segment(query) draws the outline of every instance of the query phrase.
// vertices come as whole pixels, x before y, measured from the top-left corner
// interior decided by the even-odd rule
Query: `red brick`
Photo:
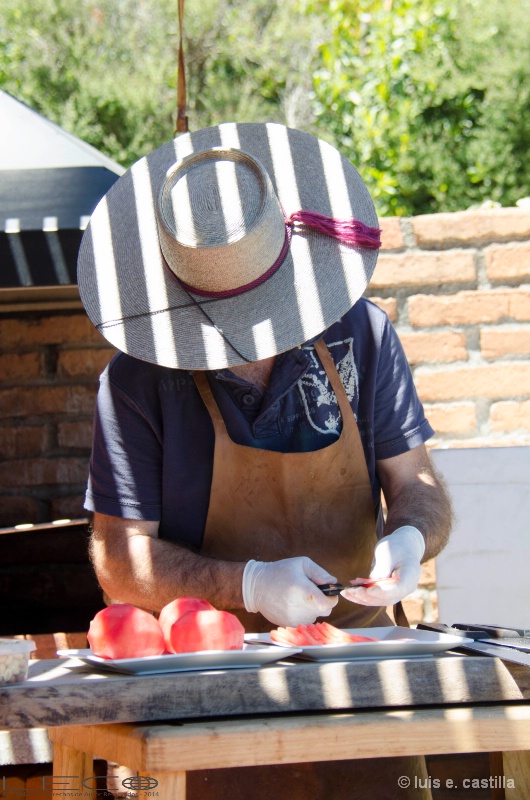
[[[410,625],[415,625],[423,621],[424,615],[424,600],[422,594],[419,592],[415,592],[404,599],[402,605]]]
[[[97,379],[116,351],[112,349],[92,349],[87,348],[80,350],[65,350],[59,353],[57,368],[57,372],[59,376],[74,377],[87,377],[92,378],[97,381]]]
[[[19,347],[26,347],[32,345],[40,345],[61,344],[79,342],[93,342],[104,343],[104,339],[84,313],[62,316],[44,316],[37,319],[31,318],[0,319],[0,344],[2,349],[9,350]]]
[[[425,248],[448,248],[461,245],[478,246],[492,242],[506,242],[530,237],[530,213],[526,210],[515,208],[500,208],[416,216],[412,221],[417,244]]]
[[[37,499],[27,496],[2,496],[0,503],[0,527],[12,527],[19,524],[28,523],[35,523],[39,521],[39,505]]]
[[[519,290],[517,293],[512,296],[509,305],[509,315],[516,321],[530,321],[530,291]]]
[[[522,244],[514,244],[497,247],[491,247],[486,250],[485,254],[486,266],[488,278],[492,281],[516,280],[520,282],[528,281],[530,277],[530,242],[526,242]]]
[[[476,430],[477,422],[475,404],[471,402],[462,402],[458,403],[445,403],[425,405],[425,412],[428,419],[437,434],[445,434],[450,433],[457,434],[469,434]]]
[[[88,459],[74,458],[66,458],[42,459],[21,459],[4,462],[0,464],[0,485],[7,488],[28,487],[50,484],[51,485],[64,485],[85,483],[88,472]]]
[[[502,327],[486,328],[481,329],[480,338],[481,351],[484,358],[491,359],[495,359],[507,355],[526,355],[530,354],[530,327],[526,326],[511,327],[506,326]]]
[[[92,444],[92,425],[91,421],[76,421],[74,422],[66,422],[58,424],[58,442],[60,447],[77,448],[85,448],[90,449]]]
[[[0,458],[8,459],[11,458],[20,458],[37,455],[44,453],[46,448],[47,434],[46,427],[42,426],[21,426],[19,427],[12,427],[0,428]]]
[[[395,250],[404,248],[405,244],[401,227],[401,220],[397,217],[391,217],[387,218],[382,218],[378,221],[382,230],[381,238],[382,246],[381,250]]]
[[[84,493],[81,495],[56,497],[51,499],[50,504],[50,513],[52,520],[61,519],[81,519],[87,517],[88,513],[83,507],[84,499]]]
[[[436,584],[436,578],[435,559],[431,559],[422,564],[422,568],[421,575],[419,582],[419,586],[428,586]]]
[[[391,322],[395,323],[398,319],[398,310],[397,299],[393,298],[388,298],[388,299],[377,297],[369,297],[368,299],[375,304],[384,311],[388,316]]]
[[[58,386],[22,387],[0,390],[0,417],[25,417],[33,415],[73,413],[83,413],[92,415],[98,386],[93,387],[79,386]]]
[[[416,364],[424,362],[451,362],[468,359],[465,333],[454,331],[443,331],[430,333],[400,333],[400,339],[403,345],[409,364]]]
[[[492,431],[508,431],[522,429],[527,431],[530,430],[530,400],[522,401],[510,400],[512,401],[503,401],[492,404],[490,411],[490,423]]]
[[[530,321],[530,289],[498,289],[487,291],[462,291],[452,295],[426,295],[422,294],[410,296],[408,300],[409,320],[413,327],[424,327],[446,325],[471,325],[479,323],[496,323],[505,319],[511,321]]]
[[[380,256],[373,276],[368,288],[370,292],[375,289],[420,286],[433,286],[442,287],[449,283],[465,283],[476,282],[476,269],[474,261],[474,251],[456,250],[444,253],[434,252],[410,252],[392,255],[388,254]]]
[[[33,352],[31,353],[12,353],[0,355],[0,374],[2,377],[2,383],[13,383],[42,377],[44,373],[44,358],[42,353]]]
[[[423,401],[430,402],[477,397],[494,399],[511,398],[523,395],[530,395],[530,363],[510,362],[479,366],[468,366],[464,368],[431,370],[420,368],[415,372],[415,381],[418,392]]]

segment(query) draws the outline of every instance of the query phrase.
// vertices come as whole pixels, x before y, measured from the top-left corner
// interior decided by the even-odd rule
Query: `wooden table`
[[[530,796],[530,669],[492,658],[448,655],[420,659],[326,663],[281,663],[259,668],[151,675],[138,677],[68,670],[55,660],[32,663],[28,682],[0,689],[0,727],[25,729],[46,726],[56,745],[55,775],[90,775],[92,756],[118,761],[162,782],[167,797],[185,798],[185,771],[199,768],[399,755],[504,751],[505,778],[516,782],[515,794],[506,788],[508,800]]]

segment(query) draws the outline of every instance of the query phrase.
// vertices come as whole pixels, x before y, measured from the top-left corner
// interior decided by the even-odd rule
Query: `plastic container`
[[[32,640],[8,638],[0,638],[0,686],[23,682],[27,679],[30,653],[36,649],[36,645]]]

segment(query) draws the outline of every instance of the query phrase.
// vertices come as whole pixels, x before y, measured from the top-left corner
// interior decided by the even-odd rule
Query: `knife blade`
[[[453,628],[462,630],[463,633],[470,638],[477,639],[487,644],[518,649],[524,652],[530,652],[530,632],[526,629],[502,627],[503,626],[455,623]],[[480,635],[475,635],[480,627]]]
[[[454,650],[466,650],[500,658],[504,660],[530,666],[530,652],[521,652],[519,648],[530,651],[530,639],[516,638],[511,640],[502,638],[490,639],[492,626],[471,626],[467,628],[462,624],[458,627],[445,625],[441,623],[418,623],[417,629],[430,630],[473,640],[473,642],[455,646]],[[488,630],[478,630],[483,627]]]
[[[471,644],[460,645],[453,650],[459,650],[468,651],[479,654],[499,658],[505,661],[511,662],[530,667],[530,653],[526,653],[505,647],[500,644],[491,645],[481,641],[475,641]]]
[[[467,632],[479,630],[484,631],[488,634],[488,638],[495,639],[501,639],[521,637],[521,638],[526,639],[530,642],[530,630],[526,629],[505,627],[501,626],[485,624],[453,623],[453,627]]]
[[[416,627],[423,630],[427,630],[454,636],[461,638],[466,638],[474,640],[480,640],[487,639],[488,635],[486,631],[478,630],[465,630],[439,623],[418,623]]]

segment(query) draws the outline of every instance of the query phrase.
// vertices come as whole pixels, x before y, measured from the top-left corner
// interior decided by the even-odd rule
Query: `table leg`
[[[513,786],[506,786],[505,791],[506,800],[520,800],[523,798],[530,797],[530,751],[512,751],[503,753],[504,775],[505,773],[506,783],[513,781]]]
[[[489,755],[490,776],[494,778],[501,778],[504,774],[503,753],[501,752],[491,751]],[[497,787],[492,786],[491,791],[491,800],[506,800],[504,787],[502,785]]]
[[[95,788],[84,788],[83,781],[93,775],[93,756],[68,746],[55,742],[53,760],[53,785],[52,796],[53,800],[64,799],[65,792],[75,789],[79,791],[81,786],[84,798],[96,798]],[[92,784],[89,780],[88,785]]]
[[[139,777],[144,775],[146,779],[153,779],[158,782],[156,788],[152,790],[158,793],[158,798],[171,798],[171,800],[186,800],[186,771],[176,771],[174,772],[152,773],[148,774],[144,772],[139,773]],[[142,797],[143,793],[139,792],[139,797]]]

